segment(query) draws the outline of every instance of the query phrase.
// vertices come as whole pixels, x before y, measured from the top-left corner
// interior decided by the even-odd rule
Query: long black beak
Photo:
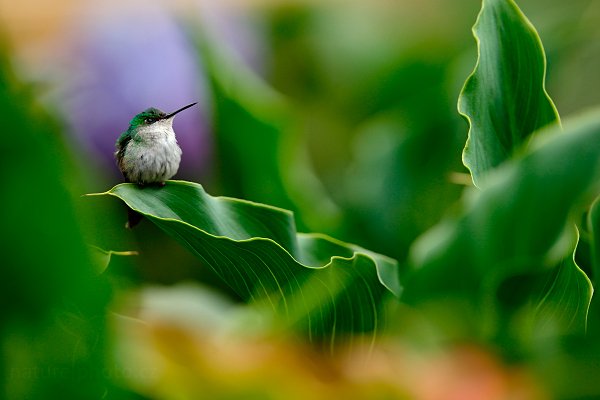
[[[195,103],[190,104],[183,107],[169,114],[168,114],[164,117],[161,119],[167,119],[171,118],[180,112],[189,108],[193,106],[198,103],[195,102]]]

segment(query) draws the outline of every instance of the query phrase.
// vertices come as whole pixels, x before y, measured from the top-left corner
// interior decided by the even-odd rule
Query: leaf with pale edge
[[[328,340],[333,343],[347,334],[378,332],[384,324],[382,307],[391,294],[399,296],[401,289],[398,277],[398,266],[394,260],[354,245],[343,243],[322,235],[296,233],[292,212],[273,207],[238,199],[209,196],[199,184],[181,181],[168,181],[164,187],[139,187],[133,184],[121,184],[100,195],[109,195],[121,199],[131,208],[141,213],[188,249],[219,276],[246,301],[270,305],[284,321],[316,340]]]
[[[548,279],[548,271],[557,271],[555,280],[542,295],[541,306],[554,304],[552,319],[558,324],[567,321],[566,331],[574,327],[584,327],[591,290],[588,279],[572,260],[575,244],[558,246],[573,225],[571,215],[589,196],[597,193],[600,179],[600,110],[566,122],[564,132],[557,127],[547,132],[541,132],[531,147],[531,152],[511,161],[495,171],[480,190],[471,190],[464,201],[465,209],[455,220],[447,220],[420,238],[413,247],[411,255],[412,274],[404,280],[404,300],[412,304],[429,304],[436,303],[449,305],[453,298],[461,310],[454,314],[457,318],[461,315],[472,322],[475,315],[479,325],[487,332],[498,330],[504,317],[498,315],[498,289],[506,279],[540,273],[544,279]],[[528,297],[532,294],[531,285],[522,285],[519,290],[514,281],[509,296],[515,298],[521,295]],[[545,310],[541,315],[550,316]]]
[[[484,175],[510,157],[527,143],[533,133],[540,128],[552,123],[559,123],[559,117],[555,107],[545,89],[546,60],[541,41],[535,29],[512,0],[484,0],[483,4],[473,31],[478,47],[478,59],[474,70],[467,80],[459,98],[458,107],[460,113],[466,118],[470,125],[468,137],[463,153],[463,163],[471,171],[474,184],[479,187]]]

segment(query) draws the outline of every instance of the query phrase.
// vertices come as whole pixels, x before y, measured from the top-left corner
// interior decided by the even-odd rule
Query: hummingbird
[[[177,142],[172,125],[173,119],[176,114],[193,106],[198,103],[192,103],[168,114],[156,108],[151,107],[134,116],[130,122],[127,131],[123,132],[117,140],[115,156],[118,167],[124,177],[125,181],[135,183],[141,186],[152,184],[164,185],[166,181],[176,174],[179,167],[182,152]],[[143,215],[127,207],[128,215],[128,220],[125,228],[132,228],[142,220]]]
[[[168,114],[156,108],[151,107],[134,116],[130,122],[127,131],[123,132],[117,140],[115,156],[118,167],[127,182],[135,183],[141,186],[152,184],[164,185],[166,181],[176,174],[179,167],[182,152],[177,142],[172,123],[175,115],[193,106],[198,103],[192,103]]]

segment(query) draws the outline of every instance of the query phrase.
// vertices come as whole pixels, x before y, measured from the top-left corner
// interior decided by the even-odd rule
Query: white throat
[[[138,135],[144,140],[150,140],[152,141],[156,140],[175,139],[175,134],[172,126],[173,118],[168,119],[160,120],[150,125],[145,125],[138,127]]]

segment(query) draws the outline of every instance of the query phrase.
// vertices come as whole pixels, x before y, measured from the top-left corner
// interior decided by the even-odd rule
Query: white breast
[[[181,158],[181,150],[178,144],[173,130],[171,124],[172,120],[163,120],[149,126],[142,127],[138,132],[138,140],[132,140],[128,145],[123,161],[123,166],[129,180],[133,182],[146,184],[153,183],[161,183],[173,177],[177,172]]]

